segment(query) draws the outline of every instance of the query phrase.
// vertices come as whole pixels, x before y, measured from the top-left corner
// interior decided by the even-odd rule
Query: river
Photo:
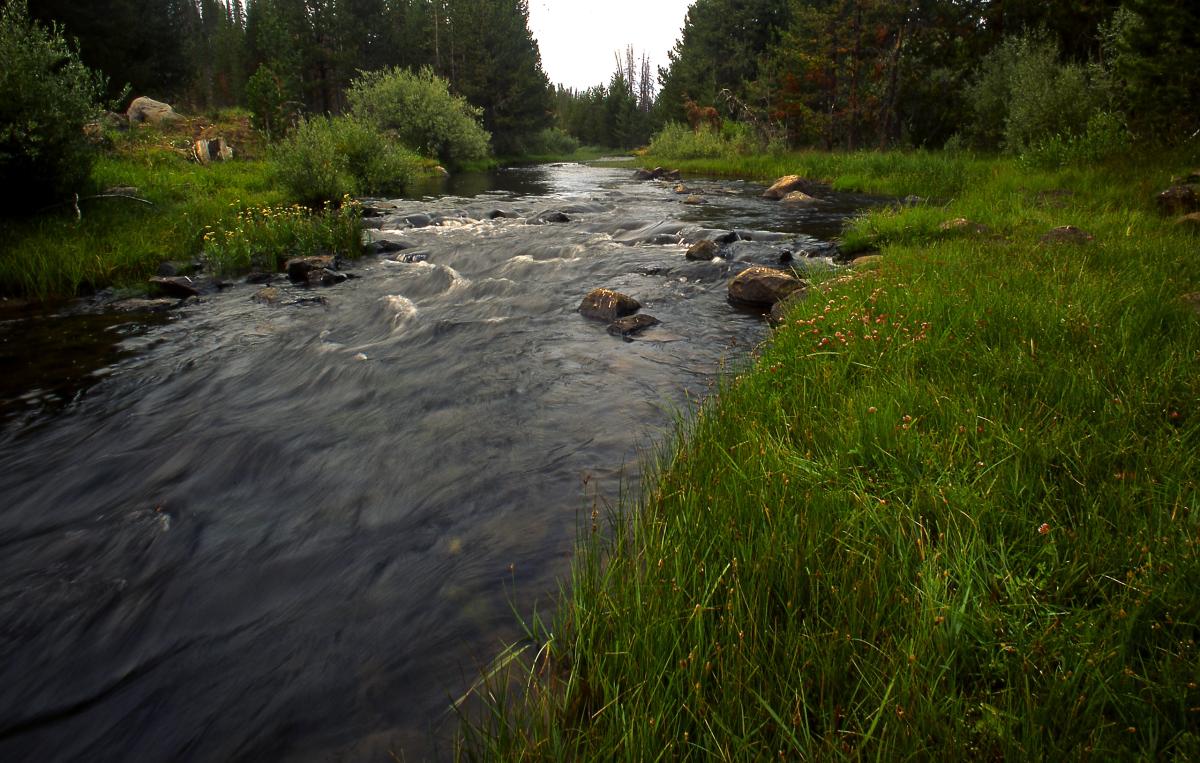
[[[503,645],[519,637],[515,614],[551,605],[572,556],[577,522],[637,482],[639,456],[670,433],[676,415],[694,408],[727,363],[741,363],[768,331],[760,315],[729,306],[725,283],[748,262],[776,262],[784,248],[800,255],[838,232],[845,217],[870,200],[833,194],[817,206],[761,201],[762,187],[727,181],[687,181],[708,203],[688,206],[669,184],[634,181],[631,170],[564,164],[515,169],[454,181],[434,194],[387,202],[375,236],[403,243],[413,263],[375,256],[351,264],[355,279],[317,291],[279,283],[276,304],[254,301],[258,285],[238,284],[166,314],[99,315],[76,309],[0,320],[0,740],[0,761],[357,760],[447,758],[456,721],[448,708]],[[601,285],[632,295],[663,323],[626,342],[575,312],[584,293]],[[687,262],[687,243],[733,230],[745,231],[726,251],[736,262]],[[443,223],[409,230],[403,218],[417,213],[440,216]],[[527,220],[546,210],[562,211],[570,221],[531,226]]]

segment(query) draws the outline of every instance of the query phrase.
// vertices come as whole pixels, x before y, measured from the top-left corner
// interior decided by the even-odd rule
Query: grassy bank
[[[461,753],[468,758],[561,760],[758,759],[1200,760],[1200,319],[1185,295],[1200,291],[1197,238],[1153,211],[1152,198],[1196,156],[1052,171],[1028,171],[1012,161],[919,154],[801,155],[783,158],[658,163],[700,172],[767,178],[793,173],[830,180],[838,188],[934,198],[940,202],[877,212],[856,223],[847,238],[882,250],[877,263],[813,289],[743,372],[728,379],[662,458],[643,504],[618,514],[613,534],[589,533],[554,621],[530,625],[534,637],[522,656],[521,696],[505,696],[503,681],[492,681],[489,711],[467,734]],[[1095,236],[1088,243],[1041,243],[1047,229],[1070,223]],[[942,231],[941,223],[960,217],[989,226]]]

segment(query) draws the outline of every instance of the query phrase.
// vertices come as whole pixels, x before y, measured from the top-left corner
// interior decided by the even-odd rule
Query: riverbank
[[[1034,170],[1010,160],[928,154],[866,154],[672,161],[686,171],[767,179],[794,172],[836,187],[917,199],[867,215],[848,229],[843,249],[880,254],[810,291],[745,370],[730,377],[660,457],[642,505],[617,510],[610,535],[586,531],[568,590],[553,621],[530,623],[530,645],[512,650],[528,691],[515,701],[496,678],[487,712],[465,736],[463,756],[491,759],[815,758],[1188,759],[1200,756],[1200,596],[1200,488],[1200,270],[1194,230],[1155,209],[1155,194],[1195,167],[1194,154],[1056,170]]]
[[[166,262],[183,274],[202,266],[227,275],[257,259],[327,253],[350,256],[358,254],[361,230],[356,219],[348,230],[347,214],[329,208],[312,210],[299,206],[280,177],[280,168],[268,158],[268,148],[262,137],[250,127],[248,114],[236,112],[222,113],[218,119],[188,118],[169,126],[107,132],[87,188],[77,206],[68,202],[23,219],[0,219],[4,250],[0,255],[0,297],[39,301],[70,298],[112,288],[124,296],[147,294],[147,281]],[[192,143],[198,138],[224,137],[235,151],[232,160],[201,164],[196,161]],[[413,167],[418,179],[436,177],[440,170],[431,159]]]

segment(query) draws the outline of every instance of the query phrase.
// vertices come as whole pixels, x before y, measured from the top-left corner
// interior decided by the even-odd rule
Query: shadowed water
[[[842,196],[811,209],[761,201],[761,186],[701,181],[708,205],[686,206],[667,184],[634,182],[630,170],[560,165],[514,170],[447,186],[440,196],[389,202],[373,236],[402,243],[418,263],[371,257],[351,265],[357,278],[318,294],[282,283],[277,305],[253,301],[256,286],[239,285],[164,316],[67,315],[0,320],[0,724],[0,760],[365,760],[446,757],[455,719],[446,710],[501,645],[518,637],[513,614],[550,601],[569,564],[578,517],[617,495],[622,472],[635,483],[638,453],[670,431],[673,415],[701,397],[726,361],[739,362],[767,333],[760,316],[730,307],[725,300],[727,279],[749,261],[775,262],[781,250],[817,249],[865,199]],[[663,324],[628,343],[574,312],[583,294],[600,285],[629,293]],[[743,262],[691,263],[682,257],[687,243],[739,228],[746,232],[728,251]],[[409,229],[403,218],[417,213],[441,216],[441,225]],[[545,209],[565,212],[570,222],[526,224]]]

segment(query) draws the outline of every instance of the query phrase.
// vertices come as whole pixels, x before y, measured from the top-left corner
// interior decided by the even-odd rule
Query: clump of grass
[[[301,204],[253,207],[242,209],[231,218],[224,219],[204,233],[203,257],[215,273],[222,275],[256,269],[272,272],[279,269],[287,258],[326,253],[357,257],[361,249],[361,205],[347,196],[337,208],[326,202],[322,211],[315,213]]]
[[[506,696],[499,681],[483,715],[472,719],[460,752],[467,758],[560,760],[657,759],[1194,759],[1200,755],[1200,484],[1200,319],[1180,296],[1200,289],[1194,238],[1152,213],[1151,193],[1181,161],[1029,174],[1007,159],[978,164],[945,157],[973,177],[950,204],[879,211],[857,225],[882,245],[879,269],[837,277],[799,304],[747,369],[728,379],[662,456],[640,506],[622,508],[608,537],[586,529],[569,588],[553,621],[533,623],[521,695]],[[853,155],[812,161],[855,174],[870,165],[930,182],[903,191],[930,196],[958,172],[931,170],[934,155],[871,159]],[[1062,223],[1083,226],[1097,238],[1087,245],[1042,245],[1038,234]],[[942,232],[938,217],[984,219],[999,235]],[[1069,189],[1068,197],[1039,197],[1042,189]],[[875,190],[898,181],[886,176],[872,179]]]

